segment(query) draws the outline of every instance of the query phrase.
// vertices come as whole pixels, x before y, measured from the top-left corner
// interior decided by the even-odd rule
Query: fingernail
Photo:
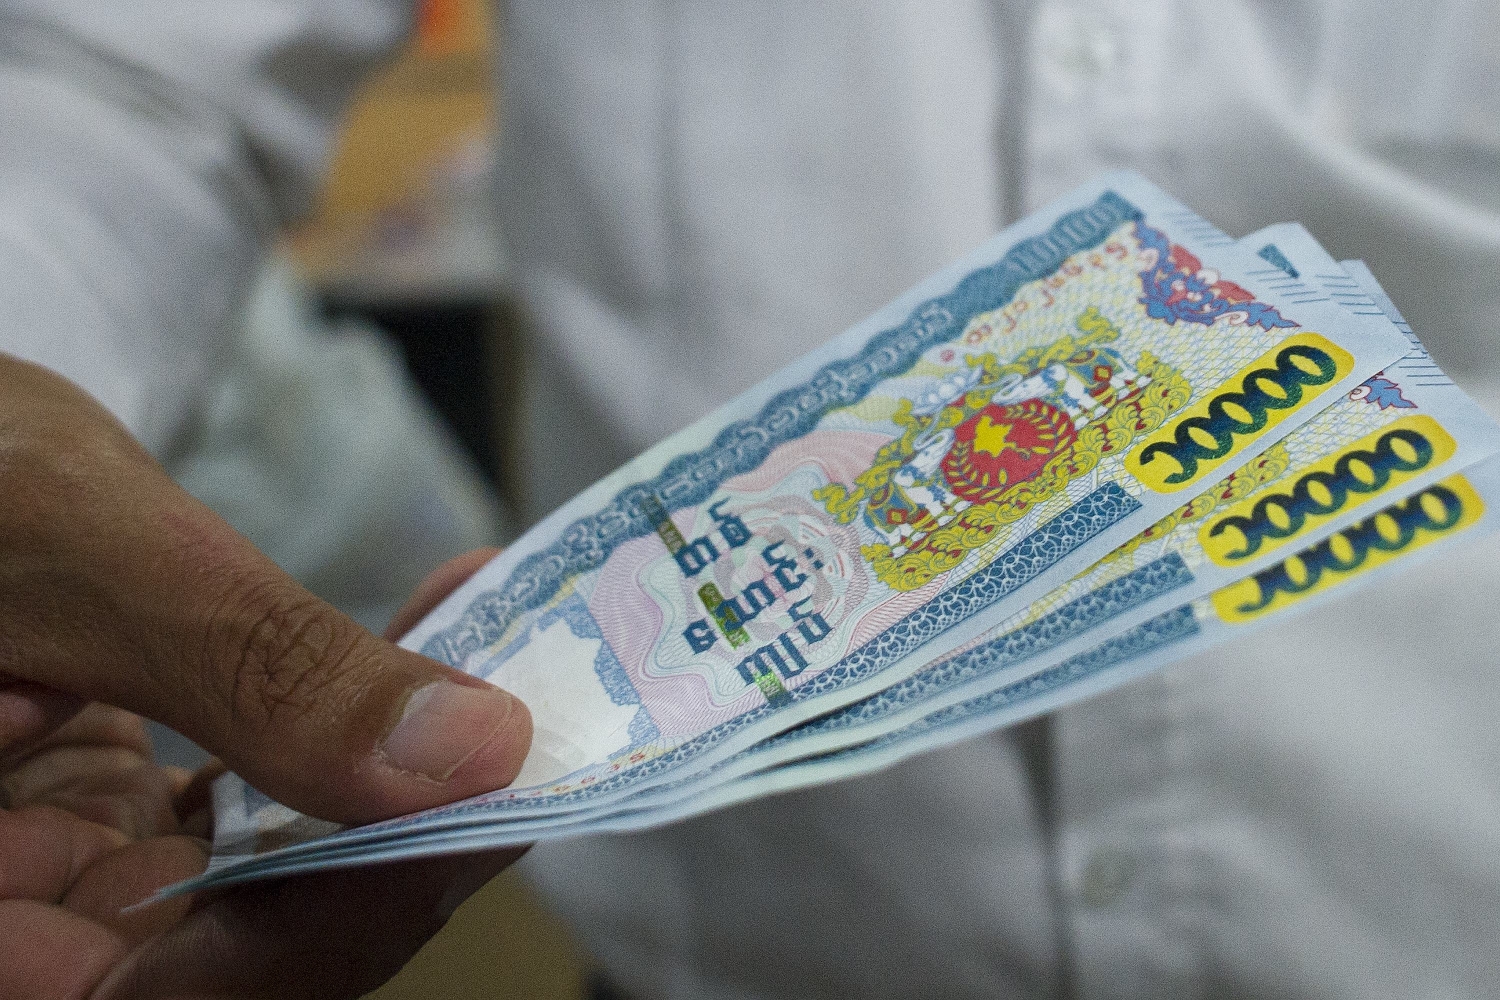
[[[515,715],[518,702],[512,695],[500,689],[468,687],[446,681],[437,681],[420,688],[410,696],[399,721],[379,749],[385,760],[397,769],[422,775],[436,781],[445,781],[489,743],[496,734],[507,726]]]

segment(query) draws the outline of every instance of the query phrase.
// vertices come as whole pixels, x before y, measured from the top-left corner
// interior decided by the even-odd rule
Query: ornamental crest
[[[991,352],[974,356],[941,378],[934,390],[916,401],[903,400],[893,418],[903,435],[880,449],[871,467],[855,478],[853,489],[833,482],[813,494],[841,524],[862,518],[879,540],[861,549],[880,579],[894,590],[911,591],[959,565],[969,552],[999,538],[998,533],[1044,501],[1060,495],[1069,482],[1092,471],[1102,458],[1127,449],[1137,437],[1151,433],[1191,398],[1191,388],[1181,374],[1145,350],[1133,362],[1111,344],[1120,333],[1094,306],[1075,321],[1079,332],[1027,350],[1007,363]]]
[[[1266,329],[1293,327],[1298,324],[1283,317],[1275,307],[1257,301],[1251,292],[1203,265],[1199,258],[1182,246],[1171,243],[1163,232],[1138,221],[1134,230],[1142,248],[1154,257],[1154,263],[1140,273],[1143,295],[1139,300],[1150,317],[1172,324],[1181,320],[1210,326],[1223,316],[1231,322],[1244,323]]]

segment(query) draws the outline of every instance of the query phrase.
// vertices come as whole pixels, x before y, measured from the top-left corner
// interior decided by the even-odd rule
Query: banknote
[[[772,737],[740,756],[733,769],[719,769],[720,777],[757,770],[901,728],[914,718],[1052,665],[1183,602],[1214,590],[1280,559],[1286,551],[1317,542],[1381,505],[1413,493],[1500,450],[1500,427],[1439,369],[1367,269],[1355,262],[1347,272],[1298,224],[1282,224],[1251,235],[1241,242],[1277,259],[1355,313],[1386,316],[1410,340],[1411,350],[1401,361],[1370,378],[1254,460],[1177,509],[1079,575],[964,646],[879,693]],[[680,782],[669,793],[688,794]],[[1304,289],[1291,294],[1310,296],[1318,291]]]
[[[1343,528],[1318,543],[1215,592],[1162,613],[1092,648],[1028,677],[926,715],[903,728],[868,741],[719,784],[697,796],[660,807],[618,811],[589,825],[588,833],[623,832],[650,828],[765,796],[854,777],[888,767],[911,756],[1025,720],[1116,687],[1189,656],[1228,643],[1267,624],[1349,593],[1420,560],[1500,531],[1500,459],[1492,457],[1464,472],[1454,474]],[[330,844],[318,852],[289,858],[277,865],[247,865],[228,872],[216,883],[222,885],[274,875],[497,847],[515,842],[511,824],[418,832],[398,840],[374,844]]]
[[[1051,666],[1141,622],[1279,560],[1287,548],[1315,543],[1380,505],[1404,497],[1500,449],[1500,429],[1437,368],[1366,269],[1351,277],[1299,225],[1288,224],[1264,230],[1240,241],[1295,279],[1305,273],[1316,287],[1288,282],[1291,298],[1336,297],[1345,310],[1390,318],[1410,341],[1411,351],[1387,373],[1373,376],[1256,459],[1167,516],[1081,574],[967,646],[874,695],[761,742],[706,772],[658,785],[603,806],[517,827],[516,838],[539,836],[551,825],[583,826],[616,810],[637,810],[701,794],[707,786],[903,728],[916,719]],[[233,832],[244,796],[228,794],[223,829]],[[348,842],[372,842],[401,834],[366,831],[343,838]],[[283,830],[281,840],[302,839],[318,829],[304,826],[293,839]],[[257,829],[266,844],[266,815]]]
[[[374,833],[581,811],[711,767],[778,732],[887,687],[1015,613],[1264,451],[1407,350],[1406,340],[1377,317],[1358,317],[1264,273],[1265,260],[1237,249],[1210,225],[1136,175],[1115,174],[1092,183],[1029,218],[804,359],[644,454],[561,508],[465,584],[403,642],[517,692],[533,710],[534,749],[512,788],[375,827]],[[261,819],[278,808],[247,790],[241,808],[248,852],[285,839]]]
[[[877,694],[765,740],[700,780],[674,782],[638,793],[617,807],[635,809],[700,794],[707,785],[892,732],[933,711],[1009,684],[1095,646],[1105,639],[1280,560],[1286,550],[1318,542],[1385,503],[1403,498],[1500,450],[1500,427],[1442,373],[1363,264],[1338,265],[1298,224],[1283,224],[1248,236],[1241,242],[1311,280],[1351,311],[1388,316],[1413,347],[1403,360],[1371,378],[1250,463],[1167,516],[1081,574],[969,644]]]

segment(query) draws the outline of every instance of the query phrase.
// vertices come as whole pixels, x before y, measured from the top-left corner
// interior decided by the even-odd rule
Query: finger
[[[122,748],[84,746],[57,748],[35,756],[4,776],[3,783],[15,805],[50,805],[94,823],[112,828],[135,840],[175,832],[178,826],[170,777],[163,769]]]
[[[0,900],[0,970],[0,1000],[82,1000],[91,996],[93,988],[125,954],[128,946],[120,936],[86,918],[54,906],[27,900]]]
[[[384,636],[391,641],[399,640],[456,588],[501,552],[499,548],[490,547],[475,550],[447,561],[426,577],[392,619],[384,631]]]
[[[175,807],[181,800],[195,779],[196,772],[187,768],[176,765],[159,765],[164,776]]]
[[[524,704],[488,684],[375,637],[299,586],[210,511],[177,487],[107,414],[76,388],[39,368],[0,357],[0,492],[12,505],[0,522],[0,636],[0,671],[91,700],[108,702],[164,722],[215,754],[262,791],[302,811],[337,821],[361,822],[428,807],[504,786],[517,774],[530,743],[530,718]]]
[[[95,702],[84,704],[78,712],[32,746],[29,756],[52,748],[89,746],[122,748],[129,750],[143,760],[153,760],[153,746],[142,719],[135,714],[113,706]]]
[[[273,996],[289,1000],[358,997],[379,985],[400,969],[451,914],[454,890],[477,888],[523,853],[519,849],[465,857],[449,857],[299,877],[235,889],[203,905],[179,925],[133,954],[100,989],[100,1000],[140,1000],[164,996]]]
[[[116,830],[84,821],[61,810],[49,807],[30,807],[25,809],[0,811],[0,844],[5,845],[0,857],[0,899],[27,899],[51,903],[59,902],[76,880],[92,862],[126,843],[126,838]]]
[[[37,803],[51,805],[136,838],[171,832],[178,826],[172,806],[175,792],[170,773],[153,762],[150,743],[139,716],[94,702],[0,774],[0,788],[14,808]]]
[[[78,697],[36,684],[0,678],[0,760],[10,759],[26,752],[65,723],[83,708],[85,702]]]
[[[130,909],[162,888],[204,872],[210,852],[206,841],[186,836],[164,836],[125,845],[97,857],[74,882],[61,901],[62,907],[99,923],[130,942],[138,942],[156,934],[166,932],[186,917],[192,905],[191,897],[179,896],[137,909]]]
[[[213,782],[228,771],[222,762],[216,759],[210,759],[190,775],[177,794],[176,810],[181,817],[211,806]]]
[[[191,775],[178,794],[174,807],[182,834],[208,839],[211,835],[213,827],[212,814],[212,782],[227,771],[221,761],[212,759]]]

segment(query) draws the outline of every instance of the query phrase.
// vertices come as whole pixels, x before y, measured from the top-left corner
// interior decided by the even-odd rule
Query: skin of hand
[[[207,858],[208,786],[219,764],[196,775],[155,765],[140,717],[152,717],[191,737],[268,794],[310,815],[353,824],[417,810],[505,786],[517,775],[530,744],[531,717],[519,699],[371,634],[304,590],[174,483],[113,418],[80,389],[43,369],[0,355],[0,674],[0,1000],[72,1000],[82,998],[357,997],[397,971],[467,895],[520,855],[518,850],[295,877],[120,913],[158,888],[202,871]],[[427,579],[386,632],[398,637],[495,553],[483,550],[450,562]]]

